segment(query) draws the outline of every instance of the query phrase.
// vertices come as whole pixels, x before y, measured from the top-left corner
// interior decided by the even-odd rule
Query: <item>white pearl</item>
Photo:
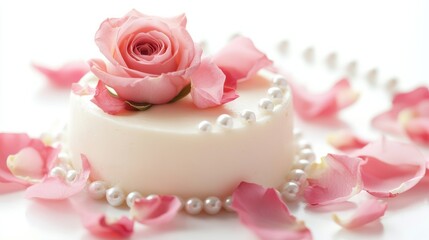
[[[57,177],[63,179],[65,178],[66,174],[66,172],[64,168],[56,166],[57,167],[52,168],[49,173],[49,176],[53,177]]]
[[[274,107],[274,105],[272,101],[270,99],[266,98],[261,98],[259,102],[259,106],[260,110],[262,110],[264,112],[272,112]]]
[[[347,63],[346,70],[347,74],[351,76],[352,76],[356,75],[357,69],[357,62],[355,61],[350,62],[348,65]]]
[[[230,115],[226,114],[223,114],[219,116],[216,121],[219,126],[225,129],[231,129],[233,126],[233,119]]]
[[[278,87],[283,90],[286,90],[288,85],[287,80],[284,76],[280,75],[277,75],[273,77],[272,81],[274,86]]]
[[[67,162],[71,161],[71,156],[66,152],[63,151],[59,153],[57,158],[61,161],[63,162]]]
[[[293,182],[287,182],[284,186],[281,192],[282,197],[286,200],[288,201],[292,201],[296,200],[298,192],[299,192],[299,186],[297,183]]]
[[[222,203],[219,198],[215,197],[208,197],[204,202],[204,208],[205,212],[212,215],[216,214],[220,211],[222,207]]]
[[[210,132],[212,129],[212,125],[209,121],[203,120],[205,121],[201,121],[198,126],[198,129],[202,132]]]
[[[66,181],[69,183],[73,183],[77,178],[78,176],[78,172],[74,170],[71,170],[67,171],[66,177]]]
[[[196,198],[191,198],[187,200],[185,205],[185,209],[187,213],[194,215],[198,214],[202,211],[203,207],[203,203],[200,199]]]
[[[289,174],[289,180],[293,181],[299,184],[303,183],[306,179],[306,173],[301,169],[293,169]]]
[[[126,202],[127,206],[131,208],[134,204],[134,202],[138,199],[142,198],[142,195],[138,192],[134,191],[134,192],[129,193],[126,198]]]
[[[303,56],[307,63],[312,63],[314,60],[315,51],[313,47],[309,47],[304,51]]]
[[[296,141],[301,139],[303,137],[303,133],[301,129],[297,128],[294,128],[293,131],[294,138]]]
[[[233,212],[234,210],[232,208],[232,200],[233,202],[232,196],[227,197],[224,201],[223,206],[225,210],[229,212]]]
[[[271,100],[275,102],[279,102],[281,101],[283,97],[283,93],[281,89],[278,87],[272,87],[268,89],[267,93]]]
[[[100,199],[106,196],[107,185],[108,184],[102,181],[95,181],[91,183],[90,182],[88,189],[89,195],[94,199]]]
[[[310,165],[310,161],[306,159],[298,159],[294,164],[294,166],[293,167],[297,169],[302,169],[300,170],[306,171],[307,167]]]
[[[311,162],[315,161],[316,159],[316,157],[313,151],[314,150],[312,150],[308,148],[306,148],[302,149],[299,153],[299,158],[304,159],[306,159],[310,161]]]
[[[295,141],[295,148],[297,152],[301,151],[303,149],[311,149],[312,147],[310,143],[306,140],[305,139],[301,139],[297,141]]]
[[[119,188],[117,187],[113,187],[106,190],[106,199],[109,204],[113,206],[119,206],[123,203],[125,199],[125,195],[123,191]]]
[[[240,114],[241,119],[246,123],[252,123],[256,121],[256,115],[253,111],[247,110],[243,110]]]

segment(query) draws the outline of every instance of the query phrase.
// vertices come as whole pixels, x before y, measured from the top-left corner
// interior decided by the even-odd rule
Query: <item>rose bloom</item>
[[[105,84],[115,90],[119,97],[129,101],[140,103],[160,104],[167,103],[180,93],[182,89],[190,83],[190,75],[199,67],[202,51],[193,41],[186,29],[186,16],[182,15],[172,18],[163,18],[145,15],[134,9],[122,18],[113,18],[105,20],[101,25],[95,36],[95,40],[100,50],[107,59],[107,63],[100,59],[93,59],[89,61],[93,73]]]

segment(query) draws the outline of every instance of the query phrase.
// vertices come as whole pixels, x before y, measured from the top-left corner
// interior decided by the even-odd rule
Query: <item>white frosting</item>
[[[71,93],[71,112],[69,126],[69,146],[74,165],[80,168],[80,154],[86,154],[91,164],[91,179],[96,180],[103,180],[128,192],[137,191],[143,194],[174,194],[184,198],[213,196],[224,197],[231,194],[234,188],[242,181],[253,182],[271,187],[277,187],[283,183],[293,161],[292,110],[291,98],[288,89],[284,94],[283,99],[274,101],[275,106],[272,112],[262,111],[258,105],[260,99],[269,97],[267,91],[271,86],[272,73],[261,70],[258,75],[247,81],[238,83],[239,98],[220,107],[205,109],[199,109],[194,106],[189,95],[173,104],[157,105],[145,112],[131,112],[117,116],[107,114],[90,101],[93,96],[79,96]],[[221,114],[229,114],[233,119],[233,126],[228,129],[220,126],[216,121]],[[256,118],[255,122],[247,122],[240,115],[245,109],[255,113]],[[79,83],[94,85],[97,80],[92,74],[88,74]],[[211,129],[203,132],[199,126],[202,121],[211,122]]]

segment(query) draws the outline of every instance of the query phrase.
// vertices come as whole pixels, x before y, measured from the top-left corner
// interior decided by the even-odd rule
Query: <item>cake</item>
[[[164,68],[167,62],[152,68],[147,64],[143,66],[143,78],[124,87],[124,77],[117,74],[125,69],[130,79],[136,80],[136,70],[127,68],[157,57],[170,50],[183,61],[183,55],[190,53],[189,46],[180,42],[170,48],[152,34],[154,27],[147,27],[148,22],[154,21],[154,25],[160,25],[162,31],[166,24],[171,26],[165,35],[181,32],[185,40],[189,40],[188,35],[183,33],[186,20],[183,15],[170,19],[160,18],[144,15],[134,10],[121,19],[107,19],[101,26],[96,36],[96,41],[107,60],[91,60],[91,71],[79,81],[79,86],[98,90],[94,93],[90,91],[86,94],[72,93],[70,100],[71,111],[68,126],[68,143],[73,166],[80,169],[81,155],[86,156],[91,166],[91,180],[99,185],[93,187],[103,191],[107,188],[113,189],[113,198],[120,198],[112,205],[120,205],[126,194],[133,193],[139,196],[158,195],[175,195],[184,199],[196,198],[203,199],[214,196],[221,199],[227,198],[242,181],[251,182],[270,187],[279,187],[284,183],[293,163],[293,119],[291,95],[285,78],[269,70],[271,62],[248,39],[241,37],[230,44],[211,60],[198,59],[199,65],[194,65],[196,58],[200,58],[199,47],[195,44],[193,59],[187,55],[185,59],[190,68],[174,70],[183,74],[174,86],[154,94],[147,89],[157,91],[159,81],[176,81],[176,76],[171,80],[154,68]],[[214,96],[207,96],[214,87],[206,82],[200,83],[195,78],[209,79],[216,74],[222,76],[222,99],[213,100]],[[128,110],[113,111],[104,107],[113,100],[117,105],[125,104]],[[191,85],[191,93],[173,101],[170,96],[178,96]],[[138,105],[146,111],[127,111]],[[247,66],[245,73],[240,75],[240,64]],[[206,72],[196,69],[206,67],[216,67]],[[145,26],[135,32],[137,28],[132,23],[138,23]],[[148,86],[138,89],[143,81],[149,81]],[[128,58],[117,59],[120,54],[129,54]],[[103,97],[108,99],[99,99],[103,91],[108,92]],[[136,46],[127,46],[131,42],[137,42]],[[179,52],[181,47],[187,50],[183,53]],[[132,27],[134,32],[125,34]],[[112,36],[119,39],[112,40]]]

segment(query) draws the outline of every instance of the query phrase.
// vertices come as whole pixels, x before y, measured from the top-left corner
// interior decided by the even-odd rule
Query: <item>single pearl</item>
[[[134,192],[129,193],[126,198],[126,202],[127,206],[131,208],[134,204],[134,202],[138,199],[142,198],[142,195],[138,192],[134,191]]]
[[[329,68],[334,69],[337,65],[337,61],[338,57],[336,53],[334,52],[330,53],[326,58],[326,64]]]
[[[262,112],[272,112],[274,107],[274,105],[272,101],[270,99],[266,98],[261,98],[259,102],[259,107],[261,111],[262,109]]]
[[[226,114],[223,114],[219,116],[216,121],[219,126],[225,129],[231,129],[233,126],[233,119],[230,115]]]
[[[247,110],[243,110],[240,114],[241,119],[246,123],[252,123],[256,121],[256,115],[253,111]]]
[[[113,187],[106,190],[106,199],[109,204],[116,207],[116,206],[120,206],[124,201],[125,199],[125,195],[123,191],[118,187]]]
[[[187,213],[194,215],[198,214],[202,211],[203,207],[203,203],[200,199],[196,198],[191,198],[187,200],[185,205],[185,209]]]
[[[49,176],[53,177],[57,177],[63,179],[65,178],[66,174],[66,172],[64,168],[56,166],[57,167],[52,168],[49,173]]]
[[[232,196],[227,197],[224,201],[223,206],[225,210],[229,212],[233,212],[234,210],[232,208],[232,203],[233,201]]]
[[[346,67],[346,71],[349,76],[353,76],[356,75],[357,69],[357,62],[355,61],[353,61],[349,63]]]
[[[311,149],[312,147],[310,143],[306,140],[305,139],[301,139],[297,141],[295,141],[295,148],[297,152],[301,151],[303,149]]]
[[[71,170],[67,171],[66,177],[66,181],[69,183],[73,183],[77,178],[78,176],[78,172],[74,170]]]
[[[198,129],[202,132],[210,132],[212,129],[212,125],[209,121],[203,120],[205,121],[201,121],[198,126]]]
[[[272,81],[274,86],[278,87],[283,90],[286,90],[288,85],[287,80],[284,76],[280,75],[277,75],[273,77]]]
[[[267,93],[270,99],[274,102],[280,102],[282,100],[283,96],[283,91],[278,87],[272,87],[268,89]]]
[[[304,51],[303,56],[307,63],[312,63],[314,60],[315,51],[313,47],[309,47]]]
[[[299,184],[303,183],[306,179],[306,174],[304,170],[300,169],[293,169],[289,174],[289,180],[293,181]]]
[[[94,199],[100,199],[106,196],[107,185],[108,184],[102,181],[95,181],[91,183],[90,182],[88,189],[89,195]]]
[[[299,140],[303,137],[303,133],[301,129],[297,128],[294,128],[293,131],[294,138],[295,140]]]
[[[278,43],[277,50],[278,50],[280,54],[285,55],[288,53],[289,46],[290,44],[288,40],[282,40]]]
[[[306,171],[306,170],[310,164],[311,164],[309,160],[305,159],[299,159],[294,163],[293,167],[297,169],[302,169],[300,170]]]
[[[204,208],[205,212],[212,215],[216,214],[220,211],[222,207],[222,203],[219,198],[215,197],[208,197],[204,202]]]
[[[315,161],[316,159],[316,157],[312,149],[306,148],[302,149],[299,153],[299,158],[302,159],[306,159],[310,161],[311,162]]]
[[[368,72],[366,76],[367,80],[371,85],[375,85],[377,80],[378,72],[379,71],[375,68],[374,68],[369,71]]]
[[[292,201],[296,200],[298,192],[299,192],[299,186],[297,183],[293,182],[287,182],[284,186],[281,192],[282,197],[287,201]]]

